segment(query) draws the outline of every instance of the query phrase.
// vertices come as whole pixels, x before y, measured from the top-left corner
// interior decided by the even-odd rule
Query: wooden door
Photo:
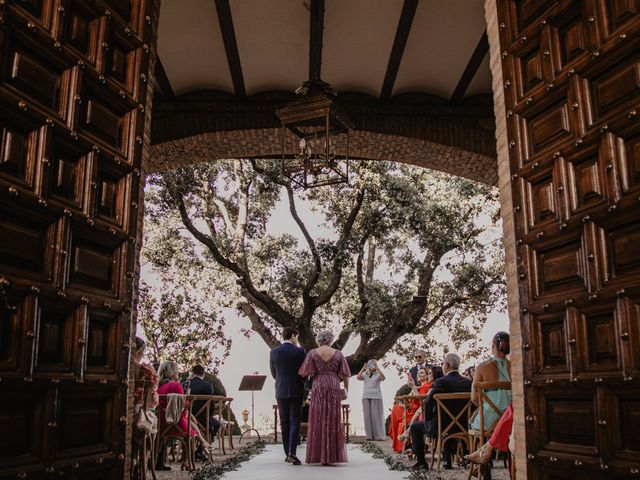
[[[130,325],[136,249],[137,210],[152,25],[148,0],[0,0],[0,478],[23,478],[124,479]]]
[[[505,95],[520,288],[528,479],[550,479],[640,478],[640,0],[497,0]]]

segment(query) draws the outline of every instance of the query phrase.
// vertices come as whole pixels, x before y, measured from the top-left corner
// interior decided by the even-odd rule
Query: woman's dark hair
[[[509,354],[510,352],[509,333],[502,331],[500,331],[495,334],[492,342],[495,346],[497,351],[505,354]]]
[[[146,345],[145,341],[140,338],[141,337],[136,336],[135,339],[135,349],[134,353],[137,354],[143,350],[145,349]]]
[[[434,381],[444,376],[442,368],[438,366],[432,366],[427,369],[432,372],[433,378]]]

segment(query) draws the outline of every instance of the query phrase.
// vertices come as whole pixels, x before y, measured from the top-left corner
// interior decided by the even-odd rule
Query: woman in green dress
[[[509,340],[509,333],[500,331],[494,335],[491,346],[492,354],[492,358],[478,366],[474,375],[472,389],[472,401],[477,405],[479,401],[477,392],[474,387],[477,382],[511,382],[510,367],[510,362],[506,357],[510,353]],[[486,395],[501,412],[497,413],[488,402],[483,402],[483,422],[485,431],[491,429],[511,403],[511,389],[492,389],[486,391]],[[470,428],[473,430],[480,430],[480,416],[477,410],[470,420]]]

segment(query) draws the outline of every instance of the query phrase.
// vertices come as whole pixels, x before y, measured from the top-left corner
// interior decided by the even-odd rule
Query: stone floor
[[[349,443],[348,447],[349,463],[332,467],[327,467],[303,465],[299,467],[294,467],[283,462],[281,445],[272,444],[267,446],[267,451],[245,463],[238,471],[229,473],[223,478],[231,480],[279,480],[303,478],[307,480],[324,480],[328,478],[335,480],[360,478],[368,480],[386,479],[390,480],[407,478],[409,471],[389,471],[382,459],[375,459],[360,450],[360,446],[356,443]],[[467,480],[467,469],[455,467],[451,470],[435,470],[427,476],[434,480]],[[170,464],[172,470],[167,472],[157,472],[158,480],[188,480],[192,477],[190,472],[180,470],[179,464]],[[403,455],[396,454],[392,449],[390,441],[374,442],[388,455],[403,462],[408,466],[414,462]],[[509,476],[501,461],[497,462],[492,472],[492,480],[508,480]],[[237,442],[235,442],[236,450],[231,451],[227,450],[227,455],[214,454],[214,462],[220,463],[237,452]],[[304,444],[298,454],[300,458],[304,460]],[[363,440],[356,437],[351,440],[357,442]],[[352,474],[357,470],[357,477]],[[263,438],[268,441],[273,439]],[[243,441],[243,446],[248,442]],[[197,462],[197,466],[203,465]]]

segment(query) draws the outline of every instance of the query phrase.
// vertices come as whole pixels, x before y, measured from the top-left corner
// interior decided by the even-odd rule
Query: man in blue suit
[[[205,380],[205,368],[201,365],[197,364],[192,367],[192,378],[183,384],[184,391],[194,395],[212,395],[216,394],[212,384]],[[193,402],[192,411],[194,415],[198,413],[198,421],[205,426],[206,423],[206,412],[201,410],[205,403],[203,400],[197,400]],[[210,410],[209,427],[211,438],[215,438],[221,425],[214,415],[216,413]],[[196,451],[196,460],[207,461],[208,459],[200,443]]]
[[[293,327],[286,327],[283,332],[283,343],[278,347],[272,350],[270,354],[270,367],[272,375],[275,380],[276,397],[279,411],[283,445],[286,456],[285,461],[294,465],[300,465],[301,461],[297,458],[296,453],[299,438],[304,390],[304,379],[297,374],[303,363],[306,355],[303,349],[298,346],[298,330]]]

